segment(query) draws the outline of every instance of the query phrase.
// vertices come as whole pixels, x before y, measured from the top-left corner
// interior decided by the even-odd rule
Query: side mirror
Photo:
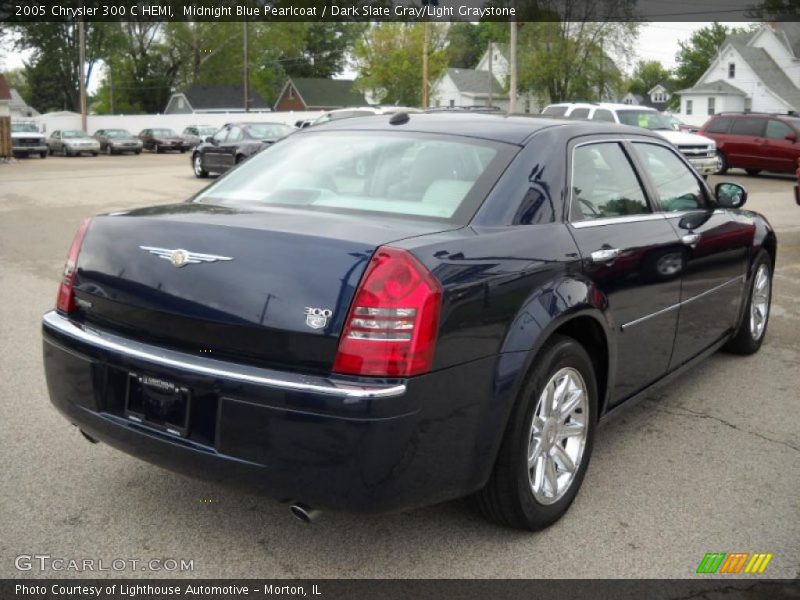
[[[207,144],[208,143],[214,144],[215,142],[213,136],[209,136],[204,139],[204,140]]]
[[[716,185],[715,192],[718,205],[723,208],[730,208],[734,209],[741,208],[745,203],[747,199],[747,192],[745,188],[735,183],[723,182]]]
[[[797,134],[794,132],[790,132],[785,135],[784,139],[785,139],[793,143],[797,141]]]

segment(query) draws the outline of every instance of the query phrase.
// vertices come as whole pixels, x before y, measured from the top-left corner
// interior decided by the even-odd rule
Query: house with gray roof
[[[244,85],[212,85],[195,83],[182,92],[177,92],[172,95],[163,114],[221,113],[245,112]],[[250,87],[248,91],[249,101],[249,110],[254,112],[271,110],[257,91]]]
[[[489,106],[491,96],[491,105],[507,112],[509,105],[509,98],[503,86],[495,75],[487,71],[472,69],[449,68],[432,88],[430,95],[430,107],[458,107]]]
[[[349,107],[363,106],[367,104],[364,95],[354,88],[354,80],[344,79],[304,78],[289,78],[281,91],[274,107],[275,111],[298,111],[331,110]]]
[[[681,96],[680,114],[687,122],[700,124],[713,114],[729,111],[746,111],[776,113],[800,113],[800,23],[790,22],[763,23],[757,30],[750,33],[729,36],[721,46],[715,59],[693,87],[676,92]]]

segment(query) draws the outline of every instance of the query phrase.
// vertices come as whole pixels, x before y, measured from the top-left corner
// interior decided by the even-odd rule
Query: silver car
[[[185,127],[180,136],[183,142],[183,145],[186,150],[193,148],[215,134],[220,128],[208,125],[190,125]]]
[[[93,156],[97,156],[100,150],[100,143],[85,132],[81,130],[55,130],[47,140],[48,149],[50,154],[59,154],[63,156],[75,156],[85,153],[89,153]]]

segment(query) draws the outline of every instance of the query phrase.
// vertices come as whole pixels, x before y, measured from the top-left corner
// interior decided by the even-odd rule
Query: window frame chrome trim
[[[370,384],[358,384],[321,376],[303,375],[225,362],[210,358],[190,356],[184,353],[131,340],[115,334],[94,329],[77,323],[55,311],[51,311],[42,316],[43,329],[102,350],[119,353],[126,357],[165,367],[178,369],[199,375],[228,379],[290,391],[320,394],[354,400],[385,398],[401,396],[406,392],[406,383]],[[77,353],[77,348],[69,350]]]

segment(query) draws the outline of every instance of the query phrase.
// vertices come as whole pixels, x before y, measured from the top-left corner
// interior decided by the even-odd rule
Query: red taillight
[[[440,284],[426,268],[407,251],[390,247],[380,247],[373,256],[354,298],[340,341],[333,369],[336,373],[367,376],[404,377],[428,372],[431,368],[437,332],[442,293]]]
[[[72,313],[75,309],[75,296],[73,288],[77,269],[77,264],[81,246],[90,223],[91,219],[89,218],[83,220],[76,233],[71,244],[59,288],[57,303],[58,310],[65,313]]]

